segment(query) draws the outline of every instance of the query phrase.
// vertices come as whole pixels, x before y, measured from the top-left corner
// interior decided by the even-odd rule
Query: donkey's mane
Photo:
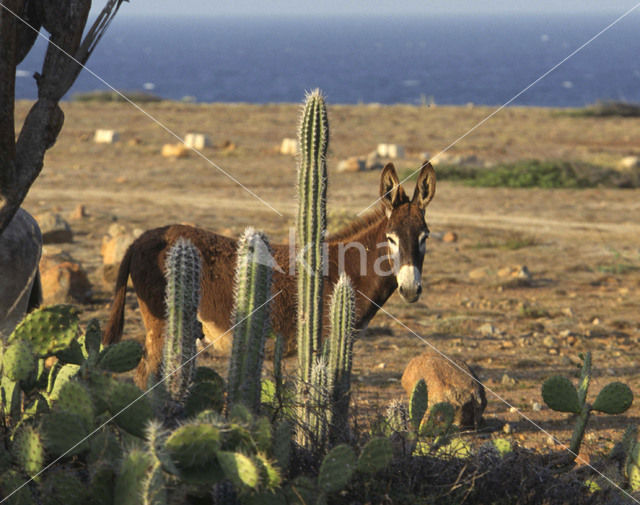
[[[349,223],[334,233],[330,234],[327,238],[327,242],[330,243],[341,242],[353,237],[375,225],[379,224],[382,219],[386,217],[385,214],[384,208],[381,204],[380,206]]]

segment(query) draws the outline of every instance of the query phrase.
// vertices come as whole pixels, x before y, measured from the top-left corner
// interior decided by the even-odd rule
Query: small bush
[[[453,165],[440,165],[436,168],[438,179],[443,180],[457,181],[472,187],[545,188],[588,188],[600,186],[618,188],[633,188],[640,187],[640,174],[634,173],[624,173],[611,169],[583,162],[528,160],[523,160],[512,163],[505,163],[489,168],[466,167]]]
[[[582,108],[564,110],[559,113],[562,115],[566,115],[574,117],[640,117],[640,104],[618,101],[597,101],[597,102]]]

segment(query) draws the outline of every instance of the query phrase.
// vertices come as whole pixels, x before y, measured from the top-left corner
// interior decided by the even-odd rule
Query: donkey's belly
[[[212,350],[218,355],[228,356],[231,354],[233,337],[233,332],[225,328],[221,328],[212,321],[201,320],[204,336],[202,342],[205,348],[206,347],[210,346],[210,350]]]

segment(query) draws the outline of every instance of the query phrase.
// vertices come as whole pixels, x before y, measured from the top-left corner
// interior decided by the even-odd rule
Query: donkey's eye
[[[387,239],[391,245],[397,245],[397,243],[395,239],[390,235],[387,235]]]

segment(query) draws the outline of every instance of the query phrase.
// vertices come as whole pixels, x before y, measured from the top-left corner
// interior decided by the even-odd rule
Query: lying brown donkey
[[[429,232],[425,219],[425,210],[435,193],[436,182],[435,171],[429,163],[425,162],[418,177],[415,190],[411,201],[401,186],[393,164],[386,165],[381,174],[380,193],[382,204],[378,209],[356,220],[328,238],[328,270],[324,292],[325,313],[333,285],[343,270],[351,278],[356,294],[356,329],[364,328],[397,287],[403,299],[411,303],[417,301],[422,291],[421,276],[426,242]],[[231,349],[232,332],[225,333],[231,326],[234,275],[237,243],[234,239],[189,226],[173,225],[150,230],[141,235],[128,249],[119,268],[111,314],[103,338],[105,345],[119,341],[123,332],[125,297],[128,277],[132,279],[146,330],[146,355],[138,367],[136,382],[144,387],[149,372],[155,372],[161,362],[165,313],[165,290],[164,265],[167,252],[179,237],[187,238],[199,249],[203,260],[199,317],[202,322],[204,337],[226,355]],[[296,346],[296,299],[297,285],[295,274],[289,271],[290,246],[286,245],[273,245],[273,257],[280,268],[273,268],[273,293],[281,292],[271,301],[271,322],[273,329],[284,337],[286,353],[294,353]]]

